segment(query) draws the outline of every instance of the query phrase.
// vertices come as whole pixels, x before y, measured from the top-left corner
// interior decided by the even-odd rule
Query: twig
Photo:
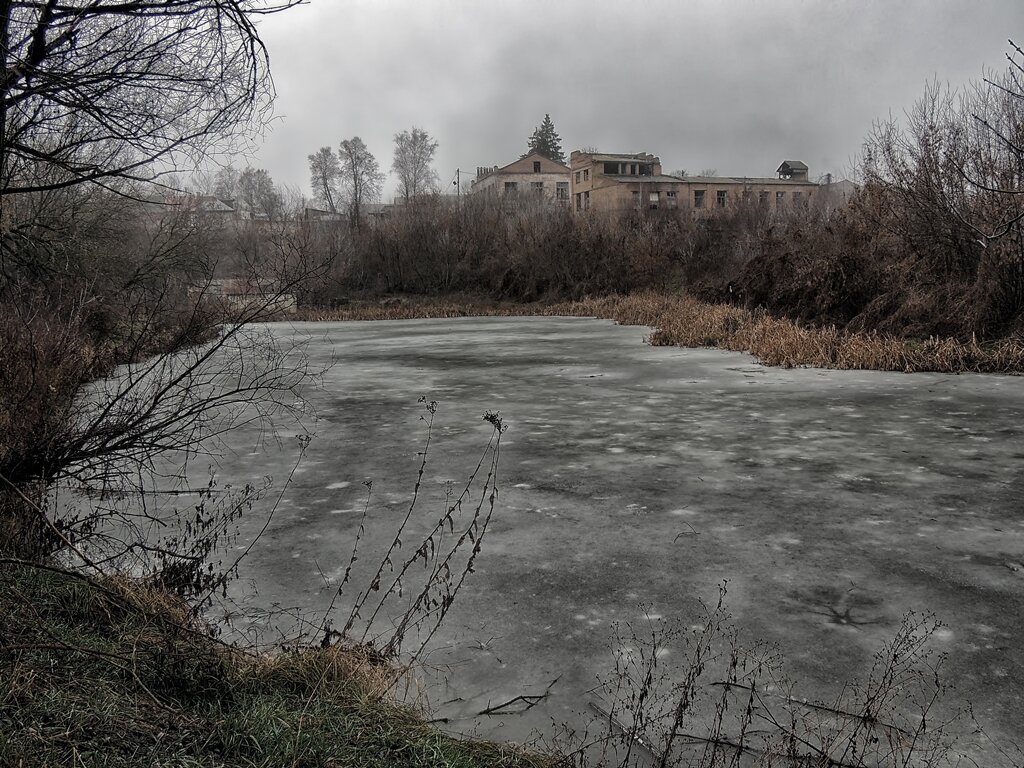
[[[303,436],[298,455],[283,485],[276,501],[269,511],[259,532],[241,553],[196,603],[193,612],[198,613],[205,601],[211,597],[216,590],[226,584],[229,577],[262,537],[268,528],[278,508],[294,477],[295,472],[302,460],[309,442],[308,436]]]
[[[759,692],[750,686],[735,682],[717,681],[709,683],[709,685],[730,688],[735,688],[756,693],[760,696],[765,695],[780,699],[784,702],[853,719],[864,720],[869,718],[865,714],[851,712],[834,707],[800,700],[790,696],[768,692]],[[882,727],[896,731],[910,737],[910,732],[897,726],[871,717],[872,722]]]
[[[681,537],[685,536],[696,535],[700,535],[700,532],[696,531],[693,526],[688,523],[682,523],[691,529],[689,532],[683,531],[676,535],[673,540],[673,543],[676,543]]]
[[[656,759],[656,755],[652,747],[631,729],[627,727],[608,710],[592,700],[587,703],[596,713],[603,717],[608,719],[609,724],[621,730],[623,734],[629,737],[631,741],[647,752],[651,759]]]
[[[539,694],[524,694],[518,695],[500,704],[493,706],[487,708],[478,713],[478,716],[486,715],[505,714],[519,714],[527,711],[531,709],[549,696],[552,687],[557,683],[561,676],[560,676],[551,681],[543,693]],[[522,702],[526,705],[522,709],[509,710],[508,708],[518,702]]]
[[[5,483],[26,503],[34,510],[45,523],[59,538],[69,548],[87,565],[101,574],[105,573],[98,566],[79,549],[63,534],[49,518],[39,505],[33,501],[14,483],[5,476],[0,473],[0,479]]]
[[[501,704],[481,710],[477,715],[513,714],[517,714],[527,711],[538,704],[548,696],[545,692],[544,694],[528,695],[518,695]],[[522,709],[512,710],[506,709],[521,700],[525,705]]]

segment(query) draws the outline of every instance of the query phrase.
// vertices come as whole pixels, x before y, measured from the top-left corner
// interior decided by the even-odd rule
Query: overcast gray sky
[[[278,95],[274,125],[250,163],[268,169],[276,181],[309,194],[307,155],[324,146],[336,147],[342,139],[360,135],[385,169],[390,169],[394,133],[418,125],[439,141],[435,166],[444,187],[461,167],[466,185],[479,165],[505,165],[521,155],[533,130],[549,112],[566,151],[590,145],[606,152],[651,152],[660,156],[666,171],[713,169],[724,175],[771,175],[783,159],[805,160],[813,177],[828,172],[844,177],[873,121],[908,109],[932,78],[958,87],[981,77],[985,68],[1003,68],[1007,37],[1024,44],[1024,0],[803,1],[797,0],[657,0],[610,2],[602,0],[316,0],[263,22],[260,32],[268,46]],[[395,181],[389,177],[384,198],[394,195]]]

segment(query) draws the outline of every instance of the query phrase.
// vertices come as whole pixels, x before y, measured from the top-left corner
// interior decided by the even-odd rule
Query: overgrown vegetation
[[[303,296],[308,304],[328,308],[365,293],[443,296],[466,294],[500,302],[557,302],[639,292],[678,295],[748,310],[766,330],[756,334],[761,350],[778,338],[776,350],[757,354],[767,362],[889,368],[900,370],[1017,370],[1024,329],[1024,191],[1019,178],[1024,152],[1024,52],[1014,45],[1005,72],[958,92],[931,87],[903,119],[878,124],[866,141],[858,169],[860,188],[850,201],[837,199],[821,189],[814,204],[777,211],[743,200],[716,216],[694,217],[686,210],[635,211],[621,217],[597,213],[583,215],[521,197],[497,203],[470,198],[454,203],[433,200],[402,208],[346,240],[332,277]],[[783,333],[769,318],[784,318],[822,332]],[[660,338],[698,337],[667,317]],[[1005,339],[998,352],[984,345]],[[814,354],[793,348],[823,346]],[[731,314],[730,325],[746,315]]]
[[[282,402],[305,372],[281,367],[280,352],[243,331],[323,266],[301,228],[286,230],[256,223],[229,229],[219,226],[194,199],[174,194],[160,181],[177,160],[204,156],[238,137],[268,114],[271,97],[266,55],[254,26],[254,17],[287,9],[293,2],[187,0],[173,5],[142,0],[126,11],[122,4],[27,2],[0,6],[0,140],[0,527],[0,551],[41,559],[65,549],[95,526],[88,515],[66,528],[47,514],[42,500],[53,483],[70,478],[102,493],[168,450],[195,450],[201,439],[226,428],[255,404],[264,416]],[[224,300],[214,280],[230,275],[246,287],[241,299]],[[91,385],[124,365],[110,385]]]
[[[395,319],[428,316],[551,314],[592,315],[659,328],[651,342],[728,348],[752,352],[767,364],[915,371],[1020,371],[1024,357],[1024,296],[1014,287],[987,295],[981,285],[919,268],[920,253],[895,244],[894,236],[869,222],[867,204],[882,194],[877,189],[862,192],[849,207],[770,212],[745,206],[713,219],[694,219],[668,211],[642,212],[619,218],[524,206],[500,208],[470,200],[460,207],[429,203],[395,214],[345,239],[331,279],[313,286],[303,297],[305,319]],[[981,276],[1003,263],[1007,285],[1013,286],[1019,258],[1015,238],[988,247]]]
[[[946,691],[938,673],[943,660],[930,649],[929,640],[939,625],[930,616],[906,615],[893,638],[877,651],[867,680],[848,681],[835,701],[818,701],[800,697],[795,686],[785,677],[783,657],[779,650],[760,643],[746,648],[729,620],[723,585],[716,605],[706,608],[705,616],[689,630],[657,618],[618,627],[614,651],[615,669],[599,687],[600,703],[590,703],[597,716],[597,734],[582,737],[586,746],[574,754],[580,766],[643,766],[705,768],[716,766],[830,766],[841,768],[901,766],[956,766],[972,759],[957,747],[955,722],[967,718],[967,712],[950,712],[939,706]],[[682,650],[682,663],[665,664]]]
[[[330,310],[305,310],[299,317],[311,320],[375,320],[435,317],[548,315],[608,318],[622,324],[650,326],[655,329],[648,339],[652,345],[701,346],[749,352],[768,365],[920,372],[924,371],[1009,373],[1024,370],[1024,345],[1012,338],[983,343],[973,339],[964,343],[954,338],[907,339],[876,332],[854,332],[831,325],[820,327],[774,316],[762,309],[752,310],[724,304],[709,304],[684,295],[667,295],[663,293],[641,293],[549,303],[494,302],[475,298],[420,298],[354,302],[346,307]]]
[[[267,479],[261,487],[188,487],[196,502],[186,511],[155,504],[147,497],[149,480],[168,453],[190,460],[240,424],[256,422],[272,432],[305,408],[301,389],[312,377],[301,356],[255,325],[283,309],[336,258],[339,238],[303,220],[301,203],[289,204],[260,169],[248,169],[236,179],[248,218],[226,221],[208,199],[175,190],[167,169],[219,149],[267,116],[271,97],[265,52],[254,19],[297,4],[259,0],[162,2],[57,4],[44,1],[4,5],[0,11],[0,137],[0,604],[6,621],[0,633],[0,762],[18,765],[536,765],[516,749],[444,737],[392,698],[403,668],[426,646],[474,566],[493,511],[501,418],[487,414],[495,434],[463,491],[448,499],[440,518],[406,556],[399,552],[417,506],[418,484],[391,544],[364,583],[357,561],[358,535],[331,605],[277,656],[255,656],[218,643],[199,617],[259,538],[258,534],[225,560],[225,549],[237,542],[237,518],[264,500],[265,530],[290,478]],[[56,503],[53,491],[71,485],[75,503]],[[396,614],[391,605],[409,593],[414,599]]]
[[[5,617],[0,646],[0,753],[4,765],[176,766],[358,766],[362,768],[491,767],[540,768],[554,761],[515,747],[451,737],[426,724],[421,714],[396,702],[393,697],[400,673],[368,646],[338,644],[268,656],[254,656],[212,640],[181,600],[121,578],[92,579],[43,566],[0,559],[0,609]]]
[[[785,678],[780,651],[760,644],[745,648],[728,618],[723,596],[691,630],[656,619],[619,627],[614,643],[614,668],[600,687],[591,728],[570,738],[561,754],[445,735],[429,724],[422,713],[399,700],[409,672],[381,655],[375,646],[347,641],[298,648],[269,656],[253,654],[216,641],[182,598],[123,577],[92,577],[49,566],[0,558],[0,606],[6,618],[0,641],[0,753],[10,765],[156,766],[160,765],[425,767],[686,766],[693,768],[718,765],[953,766],[972,759],[958,744],[956,723],[970,715],[942,708],[941,658],[930,651],[929,640],[937,625],[929,617],[907,616],[891,641],[879,650],[868,679],[850,682],[836,701],[809,701]]]

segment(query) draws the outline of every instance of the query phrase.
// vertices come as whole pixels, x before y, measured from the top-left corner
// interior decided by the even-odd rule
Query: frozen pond
[[[1024,508],[1024,378],[762,368],[744,354],[647,346],[646,329],[572,317],[276,324],[279,335],[303,341],[313,364],[332,365],[318,390],[307,393],[318,413],[313,439],[273,522],[243,570],[259,584],[258,604],[322,608],[331,598],[325,582],[344,565],[366,494],[363,482],[372,478],[371,520],[395,519],[412,493],[422,445],[421,396],[440,402],[423,490],[431,500],[467,476],[491,433],[481,414],[498,409],[510,427],[502,442],[498,507],[476,570],[455,605],[428,663],[450,669],[449,686],[430,693],[435,716],[449,718],[451,726],[513,739],[586,708],[587,692],[612,665],[613,622],[641,621],[645,611],[689,624],[700,617],[698,599],[714,601],[719,583],[728,579],[728,608],[745,636],[778,643],[801,696],[827,699],[849,677],[866,673],[873,652],[894,633],[907,610],[932,611],[947,626],[933,638],[937,650],[949,655],[944,674],[994,736],[1024,738]],[[237,451],[221,457],[220,479],[237,483],[267,475],[282,478],[296,458],[295,440],[254,451],[255,435],[244,428],[230,438]],[[486,706],[543,690],[557,678],[548,698],[524,715],[474,718]],[[424,514],[435,519],[438,505],[427,500]]]

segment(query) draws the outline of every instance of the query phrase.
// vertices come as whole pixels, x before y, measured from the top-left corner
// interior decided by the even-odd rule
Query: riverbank
[[[648,339],[652,345],[691,347],[713,347],[750,353],[764,365],[906,372],[975,373],[1019,373],[1024,370],[1024,339],[1014,337],[988,343],[935,337],[922,339],[904,338],[872,332],[849,332],[831,325],[816,327],[773,316],[761,309],[751,310],[724,304],[709,304],[686,296],[646,293],[551,303],[504,303],[470,297],[392,297],[380,300],[357,301],[341,307],[327,309],[305,308],[289,319],[325,321],[364,320],[385,320],[482,316],[587,316],[613,320],[624,325],[643,325],[656,329]]]
[[[216,641],[194,620],[182,600],[139,583],[119,578],[94,579],[40,565],[4,560],[0,562],[0,612],[5,618],[0,651],[0,763],[15,766],[240,766],[270,768],[304,765],[397,768],[456,766],[467,768],[546,768],[554,759],[511,746],[442,734],[416,710],[399,704],[392,694],[404,673],[363,647],[336,645],[283,651],[275,655],[250,654]]]

